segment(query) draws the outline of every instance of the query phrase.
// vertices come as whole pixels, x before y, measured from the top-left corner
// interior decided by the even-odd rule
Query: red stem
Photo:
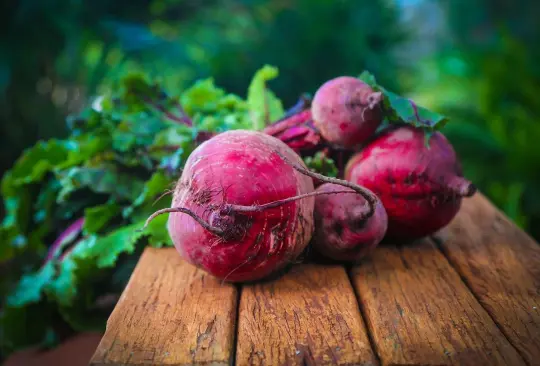
[[[156,103],[147,97],[140,97],[147,103],[161,112],[168,118],[173,121],[182,124],[186,125],[191,127],[193,125],[192,121],[185,113],[181,105],[177,104],[177,108],[179,109],[182,114],[182,116],[180,117],[173,114],[165,108],[157,103]]]
[[[45,261],[45,263],[53,259],[55,255],[57,250],[63,245],[67,243],[66,241],[71,235],[73,240],[81,231],[85,220],[83,216],[75,221],[64,230],[57,238],[53,243],[49,249]]]
[[[284,119],[277,121],[263,129],[263,132],[270,135],[275,135],[280,133],[292,127],[300,125],[309,122],[311,119],[311,110],[305,110]]]

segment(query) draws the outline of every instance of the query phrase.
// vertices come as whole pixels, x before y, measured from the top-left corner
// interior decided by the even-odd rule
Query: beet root
[[[380,105],[383,97],[381,92],[376,92],[367,84],[357,78],[348,76],[342,76],[330,80],[321,85],[315,94],[311,106],[312,115],[315,126],[319,131],[323,138],[332,144],[347,148],[352,148],[365,142],[376,130],[383,120],[383,113]]]
[[[314,197],[310,196],[271,207],[262,207],[267,203],[278,201],[309,193],[314,190],[312,179],[294,169],[282,159],[278,152],[296,164],[304,165],[300,157],[281,141],[262,132],[235,130],[218,134],[199,146],[190,154],[173,195],[172,206],[177,212],[169,211],[168,232],[177,250],[185,260],[218,278],[232,282],[252,281],[266,277],[297,258],[307,245],[313,234],[313,215]]]
[[[374,215],[366,218],[366,199],[360,195],[342,194],[320,195],[315,198],[315,209],[314,213],[315,225],[315,231],[313,239],[313,247],[322,254],[334,260],[353,262],[361,259],[371,253],[384,238],[387,228],[388,219],[385,209],[377,198]],[[317,188],[318,192],[342,191],[343,187],[339,185],[330,183],[325,183]]]
[[[388,215],[387,237],[406,239],[414,239],[433,234],[448,224],[458,212],[463,198],[471,196],[476,192],[475,186],[463,177],[461,167],[453,147],[441,132],[436,132],[431,136],[428,147],[425,142],[424,131],[410,126],[400,126],[385,131],[349,160],[345,170],[345,179],[370,189],[380,198]]]

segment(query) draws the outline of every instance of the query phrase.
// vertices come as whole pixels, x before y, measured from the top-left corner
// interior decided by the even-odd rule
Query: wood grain
[[[329,266],[301,265],[293,268],[288,274],[276,281],[243,287],[240,301],[236,365],[373,365],[377,363],[369,341],[351,284],[343,267]]]
[[[540,246],[499,211],[482,194],[477,194],[474,198],[465,200],[460,213],[439,238],[441,247],[448,259],[461,275],[481,303],[487,310],[509,340],[518,350],[529,364],[540,364]]]
[[[497,327],[488,314],[476,300],[443,255],[430,240],[423,240],[403,247],[387,246],[380,246],[367,262],[353,268],[351,275],[361,303],[369,330],[382,363],[388,365],[523,365],[523,360]]]
[[[238,294],[234,286],[226,284],[222,285],[219,281],[184,262],[173,248],[163,249],[147,248],[143,254],[123,294],[108,321],[106,331],[90,363],[92,365],[200,365],[204,364],[223,365],[231,364],[234,348],[235,319]]]

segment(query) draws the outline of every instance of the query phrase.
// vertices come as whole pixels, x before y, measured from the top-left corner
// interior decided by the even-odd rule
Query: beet
[[[240,130],[233,130],[216,135],[197,147],[188,158],[173,195],[172,207],[155,212],[147,219],[145,227],[158,215],[169,213],[168,232],[180,255],[188,262],[225,281],[234,282],[255,281],[269,276],[297,259],[312,238],[314,226],[313,221],[314,197],[321,194],[352,193],[348,191],[314,192],[313,178],[338,184],[351,189],[365,198],[368,204],[365,217],[371,216],[375,211],[375,196],[368,194],[365,189],[347,181],[328,177],[309,171],[300,157],[282,141],[263,132]]]
[[[376,207],[373,215],[366,218],[366,213],[369,208],[366,199],[360,195],[339,193],[334,195],[320,195],[315,198],[315,209],[314,213],[315,225],[315,231],[313,239],[313,245],[315,249],[325,256],[335,260],[354,262],[370,254],[385,236],[388,218],[382,203],[371,193],[376,201]],[[325,183],[317,188],[317,192],[344,191],[340,185],[330,183]],[[351,193],[355,192],[350,188]]]
[[[219,134],[197,147],[188,158],[173,196],[172,207],[177,208],[177,212],[171,212],[168,221],[169,234],[176,248],[184,259],[218,278],[233,282],[258,280],[267,276],[295,260],[308,244],[313,232],[313,197],[285,203],[276,207],[261,209],[261,205],[314,191],[312,179],[296,171],[279,156],[278,151],[296,164],[303,164],[301,158],[282,142],[261,132],[236,130]]]
[[[475,186],[463,177],[461,167],[453,147],[441,132],[435,132],[429,140],[429,148],[426,143],[424,130],[408,126],[400,126],[388,129],[375,138],[360,152],[354,155],[349,161],[345,170],[345,179],[370,189],[381,199],[388,215],[388,223],[387,236],[393,238],[414,239],[433,234],[448,224],[458,212],[463,198],[471,196],[476,192]]]
[[[347,148],[352,148],[365,142],[376,130],[383,120],[383,112],[380,105],[383,97],[381,92],[375,92],[369,85],[357,78],[348,76],[340,76],[324,83],[315,93],[311,106],[312,116],[315,126],[325,140],[332,144]]]

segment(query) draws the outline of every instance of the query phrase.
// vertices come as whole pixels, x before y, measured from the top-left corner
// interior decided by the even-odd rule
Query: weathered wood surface
[[[411,244],[379,246],[372,256],[348,272],[340,265],[297,264],[284,276],[261,283],[243,286],[239,294],[236,286],[222,283],[182,261],[174,249],[146,249],[108,324],[107,330],[91,361],[92,365],[367,365],[540,365],[540,246],[495,209],[480,193],[474,198],[465,200],[462,209],[454,221],[434,240],[426,239]]]
[[[238,365],[373,365],[378,364],[372,350],[350,281],[343,267],[333,266],[300,265],[293,268],[288,274],[276,281],[243,287],[240,301],[237,352],[236,360]]]
[[[352,278],[380,359],[384,365],[524,365],[521,357],[497,327],[488,314],[476,300],[457,274],[434,244],[426,239],[403,247],[387,246],[379,247],[368,261],[352,269]]]
[[[115,309],[108,320],[106,332],[91,361],[90,365],[181,365],[200,364],[229,365],[233,357],[237,300],[237,291],[235,286],[224,284],[182,261],[174,249],[156,249],[148,248],[144,253]]]
[[[441,234],[441,248],[480,302],[487,310],[509,340],[518,350],[529,364],[540,365],[540,246],[508,219],[481,194],[477,194],[474,198],[465,201],[459,215]]]

